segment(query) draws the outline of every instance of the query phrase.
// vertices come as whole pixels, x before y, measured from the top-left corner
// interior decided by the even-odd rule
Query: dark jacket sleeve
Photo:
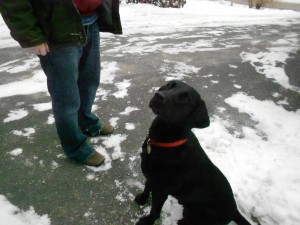
[[[119,11],[119,0],[103,0],[103,2],[100,8],[99,9],[99,17],[98,21],[99,27],[101,32],[109,32],[115,34],[122,34],[122,28]]]
[[[0,0],[0,12],[4,20],[11,32],[11,36],[23,47],[32,47],[46,42],[46,38],[43,31],[39,25],[36,17],[35,17],[33,8],[29,0]]]

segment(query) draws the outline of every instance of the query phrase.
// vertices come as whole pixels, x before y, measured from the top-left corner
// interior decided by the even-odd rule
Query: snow
[[[19,130],[15,130],[11,132],[15,135],[21,136],[28,137],[29,137],[33,134],[35,133],[35,129],[33,128],[24,128],[23,130],[25,131]]]
[[[168,72],[168,78],[167,76],[165,80],[168,81],[175,79],[179,80],[183,80],[186,77],[190,77],[189,73],[190,74],[197,73],[202,69],[192,66],[191,66],[183,62],[179,62],[175,61],[164,60],[163,62],[164,64],[160,69],[160,73],[164,73]],[[178,51],[177,47],[175,50]]]
[[[299,129],[300,125],[300,110],[294,112],[290,112],[270,101],[260,101],[251,96],[247,96],[245,93],[239,92],[224,100],[226,103],[236,108],[242,113],[247,113],[257,124],[254,129],[247,127],[243,127],[242,134],[238,134],[244,138],[237,137],[237,134],[229,134],[226,129],[235,126],[227,121],[225,122],[216,116],[212,120],[212,125],[207,129],[194,131],[210,157],[218,166],[231,182],[232,187],[238,198],[243,211],[250,212],[257,217],[262,219],[263,224],[280,224],[299,224],[299,212],[300,208],[299,203],[300,197],[298,189],[300,184],[299,182],[300,172],[299,167],[300,157],[299,153],[300,135]],[[232,165],[233,165],[240,170],[232,170]],[[265,217],[266,212],[269,216]],[[268,137],[266,141],[264,137]]]
[[[54,116],[51,114],[50,114],[46,123],[49,124],[54,124],[55,122]]]
[[[137,50],[145,48],[145,52],[149,51],[151,52],[157,48],[165,48],[165,46],[173,46],[171,45],[148,45],[149,40],[154,38],[159,39],[159,36],[151,37],[154,34],[166,35],[177,31],[192,30],[196,27],[216,27],[224,25],[229,25],[233,26],[238,25],[246,25],[281,24],[291,23],[285,19],[290,18],[299,18],[299,14],[300,13],[288,10],[275,10],[269,9],[259,10],[249,9],[248,6],[238,5],[232,7],[226,2],[219,4],[215,2],[203,1],[189,1],[178,13],[178,9],[168,8],[163,10],[154,6],[148,7],[146,11],[142,9],[146,8],[140,4],[132,5],[121,8],[121,16],[122,16],[125,35],[140,33],[149,34],[145,41],[145,46],[135,46],[138,48],[127,48],[128,46],[121,45],[116,52],[136,51],[142,53],[144,52],[140,50]],[[198,43],[203,47],[210,47],[209,40],[205,43]],[[148,18],[143,20],[136,20],[136,18]],[[172,38],[178,37],[178,34],[173,34]],[[279,20],[280,17],[284,20]],[[183,43],[187,45],[190,43]]]
[[[5,71],[9,73],[16,73],[29,70],[29,69],[34,68],[38,65],[39,65],[39,61],[38,58],[30,58],[32,59],[24,60],[23,63],[25,64],[18,66],[16,66],[15,63],[21,61],[22,59],[13,60],[13,61],[5,63],[1,65],[0,66],[0,72]]]
[[[287,3],[300,4],[300,0],[276,0],[276,2],[282,2]]]
[[[128,130],[134,130],[135,129],[135,125],[132,123],[126,123],[125,125],[125,129]]]
[[[117,67],[117,62],[101,62],[102,71],[101,72],[101,80],[100,82],[104,84],[112,84],[114,80],[115,74],[116,71],[119,70],[118,65]]]
[[[40,216],[38,215],[34,212],[34,208],[30,207],[29,210],[25,211],[19,209],[15,206],[10,203],[3,195],[0,195],[0,215],[1,221],[0,219],[0,224],[11,225],[50,225],[50,221],[47,215]]]
[[[259,100],[242,92],[244,87],[238,84],[233,84],[236,91],[232,96],[224,100],[227,105],[237,109],[241,113],[248,115],[255,123],[255,127],[243,127],[241,131],[229,132],[229,128],[234,128],[234,121],[229,120],[225,121],[216,115],[212,115],[210,128],[202,130],[193,130],[207,153],[212,160],[223,172],[231,183],[239,208],[250,219],[252,215],[258,218],[262,225],[295,225],[300,224],[300,172],[299,167],[300,157],[299,153],[300,139],[300,111],[287,111],[282,105],[289,104],[285,99],[275,103],[269,100]],[[161,8],[150,5],[134,4],[121,4],[121,15],[123,23],[124,36],[129,38],[127,46],[117,42],[113,48],[105,51],[105,54],[110,54],[116,57],[122,57],[129,53],[137,53],[141,55],[147,55],[157,51],[178,56],[176,61],[165,60],[162,67],[156,69],[162,74],[168,72],[163,80],[178,79],[183,80],[202,70],[180,60],[180,53],[185,52],[215,51],[237,47],[239,46],[228,44],[215,48],[210,39],[203,39],[194,43],[184,42],[175,45],[167,43],[159,43],[163,38],[170,37],[177,40],[181,36],[175,31],[188,32],[200,27],[213,28],[223,26],[230,26],[275,25],[279,24],[283,26],[299,23],[300,13],[288,10],[276,10],[272,9],[256,10],[240,5],[229,6],[228,2],[189,1],[183,9]],[[241,52],[240,57],[243,62],[249,62],[260,75],[289,90],[299,94],[299,87],[292,86],[283,68],[276,66],[280,61],[284,66],[291,54],[299,50],[298,34],[292,31],[283,39],[271,42],[267,51],[254,53],[248,52]],[[46,77],[38,67],[38,61],[36,57],[29,57],[25,59],[19,58],[0,65],[0,73],[5,72],[12,75],[30,69],[34,71],[31,77],[0,85],[0,99],[20,95],[29,95],[37,93],[47,93]],[[107,137],[96,138],[92,141],[98,152],[104,155],[106,159],[104,165],[97,168],[88,167],[87,181],[98,180],[99,172],[112,169],[114,160],[122,161],[128,156],[130,169],[139,155],[129,155],[120,145],[130,138],[125,134],[117,134]],[[32,207],[25,211],[21,210],[9,202],[5,196],[0,195],[0,224],[10,225],[51,224],[48,215],[37,215]],[[102,62],[101,83],[114,85],[114,89],[99,89],[96,97],[106,101],[107,96],[112,95],[117,99],[122,99],[127,96],[134,80],[126,79],[115,83],[116,72],[121,69],[121,65],[114,61]],[[163,207],[162,225],[173,225],[182,215],[182,208],[174,198],[170,197]],[[142,189],[143,185],[134,180],[137,175],[133,170],[133,181],[114,180],[119,192],[116,196],[116,201],[125,202],[132,201],[133,196],[128,187],[135,187]],[[0,22],[0,49],[19,46],[11,37],[1,17]],[[3,122],[7,123],[23,119],[29,114],[24,105],[22,107],[9,112]],[[119,117],[110,118],[110,123],[118,127],[118,122],[122,116],[129,116],[132,112],[140,110],[137,106],[129,105],[125,108],[120,108]],[[35,129],[29,127],[12,131],[13,134],[29,138],[35,133]],[[51,103],[47,102],[32,105],[34,110],[44,112],[51,109]],[[20,157],[23,151],[21,147],[7,152],[13,157]],[[135,130],[135,124],[129,121],[124,125],[127,131]],[[212,29],[210,34],[215,37],[224,35],[222,30],[215,31]],[[60,170],[60,164],[53,160],[51,164],[52,169]],[[219,81],[212,79],[213,74],[206,74],[207,78],[211,79],[212,85],[217,85]],[[46,124],[54,124],[53,114],[49,114]],[[217,112],[226,114],[226,108],[219,107]],[[104,35],[102,46],[110,39]],[[149,92],[153,93],[158,87],[149,87]],[[248,39],[250,35],[244,34],[240,39]],[[274,98],[280,97],[280,93],[273,93]],[[144,212],[149,213],[149,207],[144,207]],[[238,70],[238,66],[234,65],[228,67]],[[93,212],[87,211],[84,216],[89,216]],[[288,47],[282,49],[281,45],[285,43]],[[138,32],[146,36],[141,37],[137,36]],[[286,0],[290,2],[300,2],[297,0]],[[135,18],[144,18],[139,21]]]
[[[109,137],[103,138],[102,143],[105,147],[106,148],[113,148],[114,150],[112,154],[112,159],[115,160],[122,158],[124,155],[124,154],[121,150],[121,146],[120,146],[123,141],[126,140],[127,136],[128,135],[115,134],[117,135],[110,135]]]
[[[35,110],[40,111],[46,111],[52,109],[52,103],[50,102],[48,103],[44,103],[34,104],[33,106]]]
[[[23,150],[20,148],[16,148],[18,149],[15,149],[10,152],[7,153],[11,155],[13,156],[17,156],[21,154],[22,154]]]
[[[135,111],[140,110],[140,109],[136,107],[129,106],[127,107],[126,108],[123,112],[121,112],[118,114],[125,115],[130,115],[131,112]]]
[[[112,94],[117,98],[123,98],[128,95],[127,90],[128,92],[128,89],[130,86],[131,85],[130,80],[123,80],[125,81],[116,83],[116,85],[119,90],[120,91],[118,91],[115,93]]]
[[[112,126],[117,127],[117,121],[120,119],[117,117],[112,117],[109,121]]]
[[[9,83],[7,84],[0,85],[0,90],[1,90],[0,94],[0,98],[8,97],[16,95],[28,95],[40,92],[47,92],[46,76],[44,75],[42,71],[38,70],[40,71],[35,71],[33,77],[28,79]],[[25,87],[32,87],[30,88],[23,88]]]
[[[273,79],[277,83],[283,86],[284,88],[294,90],[300,93],[300,89],[289,84],[289,80],[285,73],[284,68],[275,66],[279,62],[285,62],[289,58],[289,54],[297,52],[299,45],[299,41],[295,32],[285,37],[285,39],[278,40],[275,42],[271,42],[272,47],[268,48],[268,52],[261,52],[254,54],[243,52],[241,53],[241,57],[243,61],[249,61],[258,73],[265,75],[268,78]],[[280,46],[288,44],[289,47],[282,47]]]
[[[11,110],[9,114],[8,113],[8,117],[3,120],[4,123],[10,122],[12,121],[19,120],[27,116],[28,115],[28,111],[24,109],[19,109],[15,110]]]

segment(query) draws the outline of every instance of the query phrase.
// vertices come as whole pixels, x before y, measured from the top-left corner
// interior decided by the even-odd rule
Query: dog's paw
[[[138,194],[135,198],[135,202],[139,205],[145,205],[147,202],[149,196],[146,195],[142,193],[140,194]]]
[[[138,225],[153,225],[156,219],[154,218],[150,215],[143,217],[135,224]]]

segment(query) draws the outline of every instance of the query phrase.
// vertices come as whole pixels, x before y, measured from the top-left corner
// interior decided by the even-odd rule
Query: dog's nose
[[[159,92],[158,91],[155,95],[156,100],[162,103],[165,102],[165,98],[163,94]]]

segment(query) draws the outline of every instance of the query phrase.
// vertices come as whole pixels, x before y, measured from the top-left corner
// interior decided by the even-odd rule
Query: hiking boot
[[[96,151],[95,152],[84,164],[88,166],[92,166],[97,167],[101,165],[105,160],[105,157],[101,154]]]
[[[99,134],[102,135],[108,135],[113,133],[114,129],[114,127],[112,125],[108,124],[104,123],[106,124],[103,124],[103,126],[100,130]]]
[[[111,125],[107,123],[104,123],[101,129],[93,133],[88,131],[88,130],[83,131],[84,134],[89,137],[96,137],[102,135],[108,135],[112,133],[113,133],[114,129],[115,128]]]

